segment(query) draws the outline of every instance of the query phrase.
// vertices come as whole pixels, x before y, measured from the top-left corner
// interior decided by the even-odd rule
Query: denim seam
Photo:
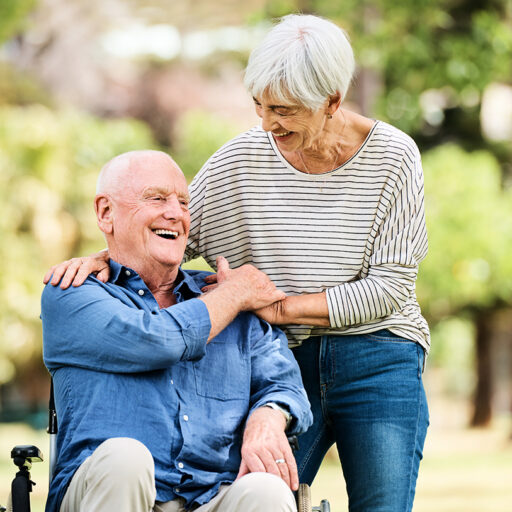
[[[412,481],[413,473],[414,462],[416,450],[418,431],[419,427],[419,423],[422,412],[423,405],[420,399],[421,389],[421,375],[422,367],[420,359],[420,355],[419,350],[423,350],[419,344],[417,348],[418,374],[417,399],[419,404],[416,422],[413,452],[412,454],[409,475],[409,484],[408,491],[406,508],[406,512],[412,510],[412,503],[410,503],[410,498]]]
[[[306,466],[309,462],[311,458],[311,455],[316,451],[316,447],[317,447],[321,439],[324,435],[327,429],[323,428],[319,431],[319,433],[315,438],[313,442],[312,444],[311,442],[310,448],[306,453],[299,468],[299,473],[302,473]]]

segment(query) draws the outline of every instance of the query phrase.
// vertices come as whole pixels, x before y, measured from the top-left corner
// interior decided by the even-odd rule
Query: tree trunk
[[[476,335],[476,351],[477,381],[474,396],[474,404],[473,415],[470,424],[473,427],[478,427],[487,426],[491,420],[492,414],[493,376],[493,371],[491,357],[492,333],[492,312],[486,311],[478,312],[475,319]]]

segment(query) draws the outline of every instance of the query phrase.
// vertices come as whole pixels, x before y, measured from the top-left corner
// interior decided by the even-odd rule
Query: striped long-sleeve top
[[[419,343],[428,351],[430,345],[428,325],[422,315],[414,292],[419,263],[427,254],[427,240],[424,213],[423,177],[419,151],[411,138],[389,124],[379,121],[373,127],[360,149],[344,164],[332,171],[321,174],[307,174],[292,167],[280,153],[271,134],[256,127],[238,136],[223,146],[207,161],[190,185],[191,201],[190,208],[192,223],[186,257],[191,259],[200,255],[213,267],[218,255],[226,257],[233,268],[249,262],[266,273],[280,289],[290,295],[326,292],[331,327],[285,326],[292,347],[311,335],[366,333],[384,329]]]

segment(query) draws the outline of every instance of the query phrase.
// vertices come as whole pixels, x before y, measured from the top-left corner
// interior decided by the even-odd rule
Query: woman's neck
[[[359,149],[364,142],[375,121],[346,110],[338,109],[330,120],[320,136],[315,139],[309,146],[290,152],[282,153],[286,160],[297,169],[308,174],[320,174],[332,171],[349,160]]]

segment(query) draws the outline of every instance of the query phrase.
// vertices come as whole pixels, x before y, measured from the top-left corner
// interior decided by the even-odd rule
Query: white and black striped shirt
[[[292,347],[311,335],[367,333],[386,328],[399,335],[417,342],[428,350],[430,344],[428,326],[421,314],[415,295],[415,284],[419,263],[427,253],[427,240],[424,216],[423,177],[419,152],[412,138],[387,123],[377,122],[356,154],[337,169],[324,174],[308,174],[298,171],[283,158],[270,134],[256,127],[228,142],[211,157],[195,177],[190,187],[192,224],[186,258],[191,259],[200,255],[213,267],[218,255],[226,257],[233,268],[249,262],[266,273],[278,287],[290,295],[326,291],[331,327],[289,326],[286,330]]]

